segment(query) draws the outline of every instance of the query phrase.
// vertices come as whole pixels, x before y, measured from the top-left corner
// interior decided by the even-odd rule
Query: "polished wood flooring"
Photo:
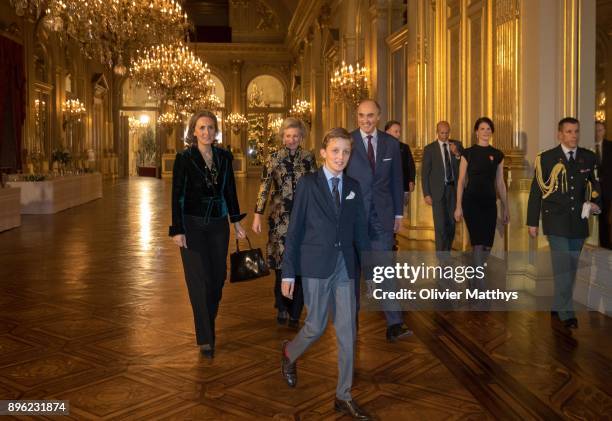
[[[228,420],[249,419],[302,420],[339,418],[331,409],[336,380],[336,351],[333,327],[299,362],[299,387],[289,390],[279,374],[279,345],[282,339],[293,337],[294,331],[276,325],[271,277],[244,284],[226,285],[218,323],[218,348],[214,361],[201,358],[194,341],[192,318],[178,252],[168,237],[170,181],[134,178],[104,184],[104,198],[51,216],[24,216],[22,227],[0,234],[0,399],[69,399],[72,419],[125,419]],[[484,419],[597,420],[612,419],[612,321],[597,313],[579,313],[580,328],[570,336],[551,329],[547,313],[438,313],[418,312],[407,314],[406,321],[417,335],[395,344],[385,342],[385,324],[381,314],[361,312],[353,397],[380,420],[480,420]],[[243,210],[251,210],[257,186],[256,180],[240,180],[239,194]],[[432,244],[401,241],[402,249],[432,249]],[[263,247],[267,236],[252,236],[258,246]]]

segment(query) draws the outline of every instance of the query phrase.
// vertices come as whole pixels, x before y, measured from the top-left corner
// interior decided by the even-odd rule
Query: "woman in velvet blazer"
[[[240,213],[232,164],[233,157],[229,151],[213,146],[218,128],[216,116],[211,111],[202,111],[191,116],[187,137],[192,142],[191,146],[176,155],[173,171],[172,196],[172,222],[169,233],[176,245],[180,247],[184,271],[195,322],[196,339],[202,354],[210,359],[214,356],[215,338],[215,322],[225,280],[229,237],[229,222],[233,223],[237,238],[245,238],[245,232],[239,222],[246,215]]]

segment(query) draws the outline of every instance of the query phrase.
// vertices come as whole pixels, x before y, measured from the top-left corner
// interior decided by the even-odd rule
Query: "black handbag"
[[[249,249],[240,251],[238,239],[236,239],[236,251],[230,254],[230,282],[239,282],[246,281],[269,275],[270,271],[264,259],[260,248],[253,249],[249,239],[247,236],[247,240],[249,244]]]

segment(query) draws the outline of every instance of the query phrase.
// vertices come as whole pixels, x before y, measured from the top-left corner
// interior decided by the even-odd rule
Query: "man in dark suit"
[[[357,109],[357,117],[359,128],[350,133],[353,139],[353,151],[346,170],[347,175],[358,180],[363,193],[366,215],[368,223],[368,233],[373,251],[391,251],[394,244],[394,234],[399,230],[403,216],[403,190],[401,157],[398,140],[384,132],[377,129],[377,125],[380,120],[381,110],[379,104],[370,98],[361,102]],[[385,303],[386,307],[385,315],[387,322],[387,340],[392,341],[412,334],[403,324],[403,316],[397,302]],[[359,309],[359,296],[360,292],[359,283],[356,283],[355,292]]]
[[[394,120],[390,120],[385,124],[384,131],[388,134],[396,138],[399,142],[401,158],[403,178],[404,198],[404,206],[408,206],[409,195],[414,189],[415,184],[416,168],[411,150],[408,144],[401,142],[400,138],[401,134],[401,122]],[[394,234],[394,243],[393,250],[397,252],[398,248],[397,234]]]
[[[597,160],[598,176],[602,193],[601,212],[599,216],[599,232],[600,246],[608,249],[612,249],[612,168],[612,141],[606,139],[606,130],[604,122],[598,121],[596,124],[596,134],[595,151]]]
[[[577,328],[578,324],[573,308],[573,291],[580,254],[586,238],[589,234],[588,216],[600,212],[600,191],[599,184],[595,175],[596,157],[592,151],[578,147],[579,137],[579,122],[575,118],[567,117],[558,122],[558,134],[559,146],[541,153],[536,159],[534,176],[528,202],[527,223],[530,236],[534,238],[538,235],[539,220],[541,215],[544,234],[548,238],[551,254],[554,282],[554,293],[552,313],[553,322],[560,322],[567,328]]]
[[[450,132],[450,124],[445,121],[439,121],[436,127],[437,139],[424,148],[423,153],[421,182],[425,202],[432,207],[434,226],[436,250],[445,252],[451,250],[455,234],[455,225],[454,212],[456,204],[456,184],[458,177],[460,160],[463,149],[460,142],[455,140],[449,140]]]
[[[362,193],[358,182],[352,178],[343,174],[351,153],[351,136],[343,127],[329,130],[324,139],[321,151],[325,165],[316,172],[305,175],[298,182],[287,235],[282,265],[282,294],[292,299],[295,276],[302,276],[303,294],[308,313],[303,327],[292,341],[284,341],[282,350],[281,373],[290,387],[295,387],[297,383],[297,372],[296,361],[325,331],[331,307],[337,340],[339,372],[334,409],[356,419],[367,420],[371,418],[351,399],[356,325],[356,299],[353,285],[357,281],[355,251],[361,252],[370,249]]]
[[[401,132],[401,122],[394,120],[390,120],[385,125],[384,129],[386,133],[396,138],[399,142],[402,166],[404,195],[404,204],[407,204],[408,196],[410,192],[414,191],[415,184],[416,170],[415,162],[409,145],[400,141]]]

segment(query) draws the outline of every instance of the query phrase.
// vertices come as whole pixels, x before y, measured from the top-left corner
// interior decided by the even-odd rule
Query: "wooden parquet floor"
[[[282,339],[293,337],[294,331],[276,325],[271,277],[239,285],[226,284],[218,322],[217,356],[212,361],[201,358],[194,340],[192,318],[178,252],[168,237],[170,181],[136,178],[105,183],[103,199],[50,216],[24,216],[22,227],[0,234],[0,399],[69,399],[72,419],[218,420],[251,419],[300,420],[340,418],[331,410],[336,380],[336,349],[333,328],[299,361],[299,387],[289,390],[279,374],[279,345]],[[381,314],[361,312],[353,397],[380,420],[417,420],[554,419],[595,420],[612,418],[612,322],[598,313],[579,313],[580,328],[570,337],[551,330],[548,314],[523,312],[507,313],[409,313],[405,319],[416,335],[395,345],[385,342],[385,324]],[[242,209],[251,211],[258,181],[240,180],[239,193]],[[402,249],[432,249],[432,244],[401,241]],[[250,235],[256,245],[263,247],[267,237]],[[251,214],[244,225],[250,226]]]

